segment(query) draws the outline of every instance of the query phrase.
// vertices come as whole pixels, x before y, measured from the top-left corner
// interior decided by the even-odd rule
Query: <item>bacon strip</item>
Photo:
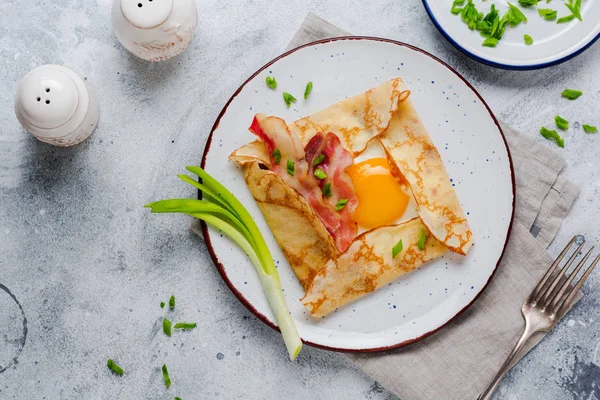
[[[287,185],[299,192],[309,203],[327,230],[333,237],[340,226],[341,216],[330,204],[324,201],[318,180],[309,171],[309,166],[305,159],[305,151],[298,137],[289,131],[286,123],[282,119],[274,117],[266,117],[261,114],[257,114],[249,130],[264,141],[269,151],[272,163],[270,170],[279,175]],[[293,161],[295,171],[293,176],[287,173],[287,160]],[[272,154],[275,148],[281,152],[281,159],[278,165]]]
[[[346,168],[354,164],[354,160],[352,154],[342,146],[341,142],[337,135],[330,132],[326,134],[320,132],[313,136],[305,148],[306,158],[310,169],[310,173],[314,174],[314,169],[319,168],[327,174],[327,178],[319,182],[321,189],[325,183],[331,183],[331,188],[332,196],[327,200],[334,208],[340,199],[344,199],[348,201],[345,207],[340,211],[341,221],[335,236],[337,248],[344,252],[350,245],[356,236],[358,231],[357,225],[352,219],[352,215],[358,205],[358,198],[355,193],[353,185],[350,177],[346,172]],[[325,159],[316,166],[313,166],[313,161],[321,155],[325,155]]]
[[[304,149],[301,144],[300,139],[288,129],[287,124],[281,119],[258,114],[253,120],[250,131],[264,141],[270,154],[272,163],[271,170],[276,173],[291,187],[300,193],[308,202],[327,230],[334,239],[339,250],[343,252],[349,247],[357,233],[357,225],[352,221],[351,216],[358,203],[351,180],[344,170],[354,162],[351,153],[342,146],[338,137],[332,133],[325,134],[319,133],[312,138]],[[332,196],[328,199],[323,196],[322,188],[326,181],[332,184]],[[317,167],[322,169],[329,177],[325,180],[319,180],[314,175],[314,171]],[[342,211],[336,211],[335,206],[340,199],[347,199],[348,203]],[[287,173],[287,160],[293,160],[295,171],[293,177]],[[316,167],[312,166],[313,160],[321,154],[325,154],[325,160]],[[272,153],[276,149],[280,150],[282,157],[280,163],[276,163]]]

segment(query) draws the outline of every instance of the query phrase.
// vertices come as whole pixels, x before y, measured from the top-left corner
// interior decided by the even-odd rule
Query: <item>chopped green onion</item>
[[[318,168],[314,170],[314,176],[321,180],[326,179],[327,177],[327,175],[322,169]]]
[[[452,5],[451,12],[451,13],[455,15],[459,14],[462,10],[462,8],[457,6],[463,5],[465,2],[465,0],[455,0]]]
[[[249,257],[255,267],[270,307],[275,317],[276,322],[280,329],[290,357],[293,361],[297,357],[302,347],[302,343],[284,298],[278,273],[274,263],[273,258],[261,233],[253,218],[247,210],[233,194],[200,167],[187,167],[187,169],[201,179],[202,184],[186,175],[180,175],[181,179],[202,191],[204,200],[180,199],[165,200],[152,203],[146,206],[154,213],[183,213],[202,220],[219,230],[225,235],[229,236]]]
[[[173,296],[171,296],[169,300],[169,307],[172,311],[175,307],[176,301],[175,302],[175,297]]]
[[[332,195],[331,187],[331,183],[325,183],[322,189],[322,193],[326,198],[330,198]]]
[[[489,47],[495,47],[498,43],[498,39],[491,37],[487,37],[482,44],[482,46]]]
[[[183,400],[179,397],[175,397],[174,400]]]
[[[578,98],[583,94],[581,91],[577,90],[570,89],[566,89],[561,93],[562,97],[564,97],[570,100],[574,100]]]
[[[279,164],[281,160],[282,156],[282,155],[279,149],[274,149],[272,153],[272,156],[276,164]]]
[[[288,108],[290,107],[291,103],[295,103],[297,101],[295,97],[290,94],[286,92],[283,92],[283,98]]]
[[[112,359],[108,359],[107,364],[107,366],[111,371],[120,376],[122,376],[124,372],[122,368],[115,363]]]
[[[575,15],[572,14],[567,16],[559,18],[557,21],[558,24],[566,23],[572,21],[574,18],[575,20]]]
[[[289,159],[287,161],[287,173],[292,176],[294,176],[295,170],[295,162]]]
[[[541,135],[545,138],[549,140],[555,141],[558,146],[562,148],[564,148],[564,139],[554,130],[550,130],[544,127],[541,127],[540,132]]]
[[[162,372],[165,385],[168,389],[171,385],[171,382],[166,365],[165,363],[162,367]]]
[[[312,165],[315,166],[319,165],[320,163],[324,161],[326,157],[325,154],[320,154],[319,156],[314,159]]]
[[[194,328],[198,325],[195,323],[189,323],[182,322],[175,324],[174,328],[176,329],[180,329],[189,330]]]
[[[521,6],[526,7],[528,7],[533,6],[538,4],[539,0],[518,0],[518,2]]]
[[[528,21],[526,17],[520,10],[520,9],[509,2],[507,2],[509,6],[509,11],[510,17],[509,22],[514,26],[518,25],[521,22],[526,22]]]
[[[549,9],[538,9],[538,14],[546,20],[548,21],[552,21],[556,20],[557,16],[557,11],[552,9],[547,8]]]
[[[420,237],[418,241],[418,247],[420,250],[424,250],[425,249],[425,245],[427,238],[427,233],[425,229],[422,229],[421,232]]]
[[[533,42],[533,38],[529,35],[525,34],[524,36],[524,40],[526,45],[532,45],[534,41]]]
[[[335,207],[337,211],[340,211],[345,208],[346,204],[348,203],[348,199],[340,199],[337,203]]]
[[[581,0],[568,0],[570,1],[564,5],[572,12],[572,15],[580,21],[582,21],[581,10],[580,12],[581,4]]]
[[[569,128],[569,121],[557,115],[556,117],[555,115],[555,123],[558,128],[562,130],[568,130]]]
[[[304,99],[306,100],[312,91],[313,87],[313,83],[312,82],[308,82],[305,89],[304,95]]]
[[[166,318],[164,318],[163,321],[163,331],[167,336],[171,337],[171,321]]]
[[[266,79],[266,83],[268,87],[272,89],[276,89],[277,87],[277,82],[275,78],[270,76],[267,76]]]
[[[527,22],[527,17],[516,7],[508,2],[509,8],[501,18],[494,4],[491,5],[490,12],[486,14],[479,12],[471,0],[469,0],[464,7],[458,7],[463,5],[466,1],[454,1],[451,10],[452,14],[459,15],[470,30],[477,30],[485,39],[481,46],[491,47],[495,47],[502,38],[507,26],[515,27],[522,22]],[[520,2],[528,4],[537,4],[538,0],[520,0]]]
[[[164,302],[161,302],[160,305],[161,308],[164,308],[165,304]]]
[[[598,128],[594,126],[585,124],[582,125],[584,132],[589,134],[598,133]]]
[[[400,240],[394,247],[393,245],[392,253],[392,257],[395,258],[403,249],[402,239],[400,239]]]

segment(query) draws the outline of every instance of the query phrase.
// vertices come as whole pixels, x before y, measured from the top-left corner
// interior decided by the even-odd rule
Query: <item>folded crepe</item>
[[[357,299],[450,250],[465,256],[473,242],[473,235],[439,154],[409,98],[410,92],[399,77],[354,97],[344,100],[290,124],[276,117],[256,116],[249,130],[260,138],[235,151],[229,158],[244,167],[245,179],[278,243],[306,291],[302,302],[315,317],[321,317]],[[414,200],[419,216],[403,223],[376,227],[360,234],[352,216],[359,202],[346,170],[373,140],[379,141],[384,149],[392,174]],[[317,169],[332,183],[329,188],[320,177]]]

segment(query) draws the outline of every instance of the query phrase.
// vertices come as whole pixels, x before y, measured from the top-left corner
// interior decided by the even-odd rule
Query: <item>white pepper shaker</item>
[[[99,107],[96,98],[89,90],[81,77],[71,70],[60,65],[44,65],[33,70],[26,75],[19,84],[15,98],[15,109],[16,115],[23,127],[39,140],[57,146],[64,147],[73,146],[85,140],[95,130],[99,117]]]
[[[115,0],[112,9],[112,21],[115,34],[124,47],[138,57],[150,61],[160,61],[168,59],[177,55],[184,51],[192,40],[196,29],[198,17],[196,4],[195,0]]]

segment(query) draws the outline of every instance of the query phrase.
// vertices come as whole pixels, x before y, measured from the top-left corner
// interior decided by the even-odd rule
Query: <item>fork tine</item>
[[[532,292],[529,299],[530,302],[536,302],[539,293],[546,283],[548,279],[552,276],[559,264],[570,249],[572,245],[578,236],[574,236],[571,240],[565,247],[558,257],[555,260],[549,269],[536,286]]]
[[[590,266],[585,272],[574,287],[573,287],[560,306],[557,313],[556,313],[559,319],[566,311],[569,305],[573,300],[583,285],[586,280],[590,275],[600,260],[600,253],[594,260]]]
[[[586,254],[582,260],[580,261],[575,269],[561,286],[556,291],[552,293],[551,299],[552,299],[549,309],[554,309],[559,302],[562,302],[566,296],[563,296],[575,278],[586,263],[595,247],[592,247]]]
[[[581,243],[565,264],[563,268],[559,272],[549,286],[544,289],[537,300],[540,302],[545,302],[549,297],[552,292],[562,277],[565,276],[566,272],[571,266],[575,260],[585,243]]]

